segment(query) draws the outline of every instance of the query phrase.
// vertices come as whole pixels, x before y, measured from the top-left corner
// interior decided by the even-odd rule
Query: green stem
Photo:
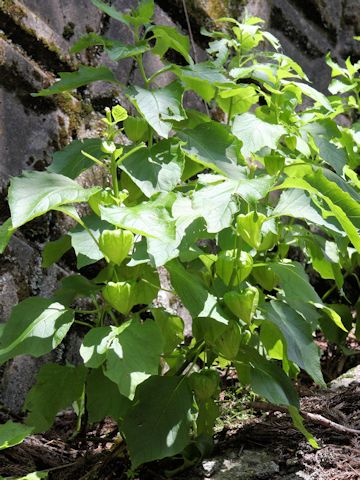
[[[142,143],[136,146],[118,159],[116,163],[118,164],[116,165],[120,165],[124,160],[137,151],[145,147],[145,145],[146,144]]]
[[[176,372],[175,375],[177,376],[182,375],[188,366],[195,363],[201,352],[205,349],[206,345],[204,340],[202,340],[197,343],[188,354],[186,360]]]
[[[148,88],[149,84],[149,79],[147,78],[143,63],[142,55],[140,55],[136,57],[137,62],[139,67],[140,73],[143,79],[145,86],[145,88]]]
[[[79,320],[75,320],[74,323],[84,326],[88,327],[89,328],[93,328],[93,325],[86,322],[81,321]]]
[[[335,284],[322,296],[322,300],[323,302],[338,288],[336,284]],[[348,272],[343,276],[344,280],[351,275],[352,275],[352,272]]]
[[[119,197],[119,189],[117,171],[117,162],[115,157],[114,154],[112,154],[111,159],[111,173],[113,189],[114,196],[117,200]]]
[[[233,104],[233,97],[231,97],[230,102],[229,110],[228,112],[227,125],[231,124],[230,123],[232,110]]]
[[[156,77],[172,69],[173,67],[173,65],[167,65],[159,70],[153,74],[148,78],[148,82],[149,84],[153,82]]]

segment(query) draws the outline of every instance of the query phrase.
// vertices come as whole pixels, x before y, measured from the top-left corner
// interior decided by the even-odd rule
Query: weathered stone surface
[[[11,312],[12,307],[18,302],[17,289],[16,284],[13,277],[9,272],[4,272],[0,277],[0,323],[6,322]]]
[[[267,451],[241,450],[238,452],[230,450],[220,457],[202,462],[203,474],[210,480],[264,480],[273,478],[279,471],[279,465],[273,460],[275,460]]]
[[[348,387],[352,382],[360,383],[360,365],[353,368],[352,368],[343,374],[341,375],[330,383],[330,387],[333,389],[344,387]]]

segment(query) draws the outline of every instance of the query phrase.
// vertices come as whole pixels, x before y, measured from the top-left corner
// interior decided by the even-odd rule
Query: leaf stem
[[[118,164],[116,165],[120,165],[124,160],[137,151],[145,147],[145,145],[142,141],[142,143],[136,146],[118,159],[116,163]]]
[[[153,82],[156,77],[172,69],[173,65],[168,65],[160,69],[149,77],[148,80],[148,82],[149,84]]]
[[[119,197],[119,189],[117,171],[117,162],[114,154],[112,154],[111,159],[111,171],[112,183],[114,196],[117,200]]]

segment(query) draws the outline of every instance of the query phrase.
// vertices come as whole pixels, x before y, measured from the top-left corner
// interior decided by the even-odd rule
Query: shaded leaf
[[[238,357],[238,361],[250,366],[250,380],[251,386],[255,393],[264,397],[270,402],[275,404],[292,405],[299,408],[299,403],[297,395],[293,387],[290,379],[286,375],[283,370],[260,355],[255,349],[245,346],[240,346]]]
[[[11,218],[8,218],[0,227],[0,254],[2,254],[7,246],[15,230],[13,227]]]
[[[107,378],[104,374],[101,368],[90,370],[86,383],[86,390],[87,400],[86,404],[90,423],[94,423],[103,420],[106,416],[110,416],[116,421],[125,416],[126,412],[130,405],[129,399],[119,393],[117,385]]]
[[[152,26],[151,30],[156,40],[155,46],[153,47],[152,52],[153,54],[158,55],[162,58],[170,48],[176,51],[182,55],[189,64],[194,63],[193,62],[189,53],[190,49],[190,42],[188,36],[183,35],[179,32],[177,28],[168,26],[161,25],[157,25],[153,27]]]
[[[47,268],[59,260],[71,247],[71,240],[69,235],[64,235],[57,240],[48,242],[45,246],[42,252],[42,267]]]
[[[112,71],[108,68],[104,66],[96,67],[84,66],[80,66],[78,71],[74,72],[63,72],[59,73],[60,79],[48,88],[40,90],[38,93],[32,94],[34,97],[51,95],[73,90],[82,86],[84,86],[96,81],[103,81],[115,83],[118,83]]]
[[[237,179],[239,175],[240,170],[237,164],[238,159],[231,147],[236,144],[236,139],[230,134],[226,126],[214,121],[200,124],[194,128],[178,131],[178,137],[187,144],[181,146],[184,152],[194,161],[221,174]]]
[[[181,150],[178,142],[171,140],[164,140],[159,142],[151,148],[147,149],[146,148],[138,150],[124,160],[125,161],[119,167],[128,174],[133,181],[147,197],[151,197],[154,193],[161,192],[169,192],[173,190],[180,181],[184,165],[184,155]]]
[[[69,406],[81,397],[83,393],[87,369],[83,366],[72,367],[53,364],[44,364],[37,375],[36,383],[31,389],[26,398],[24,406],[24,410],[30,410],[26,420],[27,424],[33,426],[35,432],[43,432],[49,429],[53,422],[57,413],[61,410]]]
[[[71,53],[77,53],[87,48],[94,46],[103,46],[107,54],[111,60],[116,61],[130,57],[140,55],[150,49],[148,43],[144,41],[133,44],[125,44],[117,40],[111,40],[92,32],[83,36],[73,44],[70,50]]]
[[[1,450],[20,444],[26,437],[32,433],[33,427],[13,422],[9,420],[4,424],[0,425],[0,450]]]
[[[182,265],[177,261],[174,260],[166,265],[166,267],[170,274],[172,285],[182,301],[184,305],[189,311],[193,318],[198,317],[209,317],[223,324],[227,324],[228,320],[218,304],[217,298],[207,291],[207,289],[200,282],[198,277],[186,271]]]
[[[275,301],[271,301],[270,303],[266,304],[265,317],[267,319],[279,328],[285,338],[287,346],[287,355],[290,360],[294,361],[297,365],[305,370],[313,379],[319,385],[326,387],[321,371],[320,364],[320,353],[319,349],[315,344],[313,340],[311,325],[292,309],[284,303]]]
[[[68,145],[63,150],[53,153],[53,160],[51,164],[47,169],[48,172],[60,174],[73,179],[77,178],[83,171],[93,166],[95,164],[91,160],[83,155],[82,150],[96,158],[102,158],[104,154],[101,149],[101,144],[102,142],[100,138],[87,138],[89,139],[75,140]]]
[[[150,461],[172,456],[182,451],[190,441],[190,434],[192,399],[187,377],[152,376],[138,387],[133,404],[130,408],[121,426],[124,433],[129,450],[133,468]]]

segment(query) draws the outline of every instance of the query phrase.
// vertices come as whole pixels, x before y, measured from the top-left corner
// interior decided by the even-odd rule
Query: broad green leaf
[[[176,255],[176,248],[179,242],[176,238],[175,222],[170,216],[166,208],[157,205],[151,202],[146,202],[133,207],[112,207],[110,208],[100,207],[102,219],[122,228],[132,231],[133,233],[147,236],[148,252],[155,266],[161,266]]]
[[[288,178],[277,188],[299,188],[314,194],[323,199],[327,204],[331,212],[336,218],[346,233],[356,249],[360,252],[360,237],[357,229],[350,219],[353,219],[358,225],[359,221],[359,205],[352,199],[348,193],[340,189],[335,183],[330,181],[318,171],[315,175],[307,175],[303,178]]]
[[[343,169],[347,163],[347,157],[346,150],[337,147],[327,139],[321,136],[315,136],[314,139],[315,143],[319,150],[320,157],[329,165],[335,170],[338,175],[342,175]]]
[[[94,369],[98,369],[105,361],[107,352],[116,336],[123,328],[119,329],[112,326],[104,326],[93,328],[87,332],[83,339],[80,349],[80,354],[84,362],[85,366]]]
[[[0,425],[0,450],[2,450],[13,446],[22,443],[24,439],[32,433],[33,427],[18,423],[13,422],[9,420],[4,424]]]
[[[266,122],[257,117],[252,113],[245,113],[236,117],[235,117],[232,128],[232,132],[238,139],[242,141],[243,145],[241,149],[242,155],[246,158],[262,149],[263,147],[267,147],[270,149],[276,149],[280,138],[287,133],[283,126]]]
[[[166,355],[170,355],[177,346],[181,344],[184,339],[184,321],[180,317],[173,315],[162,309],[158,308],[151,309],[151,311],[160,330],[164,341],[164,349],[163,353]]]
[[[69,235],[64,235],[57,240],[48,242],[45,246],[42,252],[42,267],[47,268],[59,260],[71,247],[71,239]]]
[[[287,357],[308,373],[318,385],[325,387],[325,383],[321,372],[320,363],[320,354],[319,349],[315,344],[313,340],[311,325],[307,322],[294,310],[282,302],[272,301],[266,304],[265,313],[265,318],[277,326],[284,336],[287,346]]]
[[[101,188],[99,187],[94,187],[87,189],[82,187],[74,181],[62,175],[47,172],[29,171],[25,171],[21,176],[12,178],[10,186],[8,198],[13,227],[17,228],[35,218],[57,207],[71,203],[80,202],[85,202]]]
[[[301,82],[290,81],[292,82],[283,81],[284,84],[290,85],[294,85],[300,89],[302,93],[317,102],[328,110],[333,112],[333,109],[329,101],[326,96],[309,85]]]
[[[76,367],[51,364],[44,364],[37,375],[36,384],[32,387],[25,400],[24,409],[29,411],[26,421],[27,424],[33,426],[35,432],[43,432],[49,429],[53,422],[57,413],[61,410],[71,406],[73,402],[77,400],[82,396],[87,373],[87,369],[81,365]]]
[[[145,148],[138,150],[124,160],[119,167],[124,170],[147,197],[151,197],[154,193],[161,192],[171,192],[180,182],[182,173],[184,166],[184,155],[181,150],[178,142],[171,140],[162,140],[152,147],[148,149]]]
[[[342,289],[343,283],[343,277],[341,271],[340,261],[337,246],[335,242],[331,242],[317,235],[308,235],[305,239],[305,243],[309,253],[313,267],[324,279],[332,279],[336,281],[338,287]]]
[[[76,298],[87,297],[94,295],[100,291],[100,287],[80,274],[74,274],[63,278],[60,283],[58,288],[53,295],[54,299],[59,302],[66,306],[70,306]]]
[[[340,230],[334,225],[328,222],[322,217],[311,203],[311,198],[305,194],[305,192],[299,189],[290,189],[283,192],[280,197],[279,201],[271,215],[272,217],[287,216],[304,219],[316,225],[320,225],[336,232]]]
[[[205,167],[210,168],[216,172],[235,179],[239,178],[240,169],[237,165],[238,159],[232,147],[236,148],[236,140],[232,134],[228,131],[227,127],[215,121],[211,121],[200,124],[194,128],[178,131],[178,137],[187,144],[181,146],[184,152],[194,161],[199,163]]]
[[[285,301],[295,310],[303,314],[306,319],[311,325],[319,316],[311,303],[322,303],[320,298],[312,286],[309,282],[308,276],[305,271],[303,266],[297,262],[282,263],[270,263],[269,266],[279,279],[280,285],[284,292]]]
[[[7,246],[15,230],[13,227],[11,218],[8,218],[0,227],[0,254],[2,254]]]
[[[299,408],[299,401],[296,393],[290,379],[286,375],[283,370],[276,365],[260,355],[255,349],[245,346],[240,346],[238,358],[239,363],[250,366],[250,380],[251,386],[255,393],[266,398],[270,402],[275,404],[292,405]]]
[[[230,119],[237,115],[244,113],[248,111],[252,105],[256,104],[259,100],[259,96],[257,92],[253,86],[245,85],[237,85],[233,87],[235,88],[224,90],[220,90],[216,98],[216,102],[221,109],[227,114]]]
[[[183,90],[181,86],[178,82],[173,82],[165,87],[154,90],[148,90],[137,86],[132,87],[128,89],[128,94],[131,100],[149,124],[161,137],[168,138],[174,122],[186,119],[186,114],[182,105]]]
[[[102,158],[104,154],[101,149],[101,139],[97,138],[90,138],[82,140],[75,140],[68,145],[63,150],[53,153],[53,160],[51,164],[47,169],[48,172],[60,174],[73,179],[77,178],[83,171],[93,166],[95,164],[91,160],[82,154],[82,150],[96,158]]]
[[[104,257],[103,253],[100,249],[98,243],[101,233],[106,229],[112,226],[101,221],[95,214],[82,219],[83,224],[87,227],[85,229],[82,225],[78,225],[68,232],[71,239],[71,244],[77,256],[77,267],[81,268],[85,266],[96,262]]]
[[[334,206],[335,204],[336,210],[341,209],[352,223],[358,228],[360,228],[360,206],[357,197],[353,198],[349,191],[345,191],[334,181],[324,176],[320,170],[310,175],[307,175],[303,178],[313,187],[314,191],[318,191],[328,204],[330,206],[327,199],[329,199]]]
[[[160,358],[163,348],[163,340],[159,328],[155,322],[148,320],[143,323],[133,320],[130,324],[114,341],[107,354],[107,360],[104,374],[117,384],[119,389],[122,394],[131,399],[133,398],[136,388],[140,384],[150,376],[158,374],[160,362]]]
[[[104,47],[105,51],[111,60],[115,61],[143,54],[151,48],[148,43],[144,41],[133,44],[125,44],[117,40],[111,40],[92,32],[83,36],[73,44],[70,50],[71,53],[77,53],[89,47],[100,45]]]
[[[45,96],[62,93],[62,92],[71,91],[79,87],[84,86],[96,81],[103,81],[115,83],[118,83],[112,71],[108,68],[104,66],[96,67],[84,66],[80,66],[78,71],[74,72],[65,72],[59,73],[60,79],[48,88],[39,91],[39,92],[31,95],[36,97],[41,96]]]
[[[134,207],[100,207],[102,219],[116,226],[132,231],[133,233],[164,240],[167,238],[173,239],[175,234],[174,230],[174,226],[165,207],[156,207],[150,202],[140,204]]]
[[[202,217],[206,220],[208,233],[216,233],[231,225],[233,215],[238,209],[235,196],[239,196],[247,202],[251,204],[265,197],[273,185],[274,179],[269,176],[265,176],[251,179],[242,178],[237,181],[228,179],[219,183],[213,185],[209,185],[195,191],[192,196],[191,207],[193,211],[194,217]]]
[[[227,326],[217,337],[214,343],[214,348],[216,352],[226,359],[232,361],[236,359],[239,348],[242,341],[242,334],[239,323],[232,320]]]
[[[113,7],[106,3],[101,0],[90,0],[92,4],[98,8],[100,10],[105,13],[109,16],[127,25],[129,25],[128,15],[125,15],[120,12]]]
[[[104,374],[117,385],[120,393],[128,398],[132,399],[137,386],[149,377],[158,373],[160,358],[164,344],[160,330],[157,324],[151,320],[141,323],[136,320],[132,320],[118,327],[100,327],[92,329],[85,337],[80,352],[87,367],[97,368],[105,361]]]
[[[134,401],[121,425],[130,453],[132,468],[136,468],[143,463],[175,455],[181,452],[188,444],[190,440],[191,411],[193,400],[187,377],[153,376],[137,388]]]
[[[152,52],[153,54],[158,55],[162,58],[170,48],[176,51],[182,55],[189,64],[192,64],[193,62],[189,53],[190,49],[190,42],[188,36],[183,35],[179,32],[177,28],[168,26],[161,25],[157,25],[153,27],[152,26],[151,30],[156,40],[155,46],[153,47]]]
[[[114,383],[105,376],[102,369],[98,368],[90,371],[86,383],[86,404],[89,417],[89,423],[99,422],[109,415],[116,421],[125,416],[127,410],[130,405],[129,399],[122,395],[120,393],[115,383]]]
[[[141,26],[150,22],[154,14],[155,5],[154,0],[140,0],[137,8],[132,11],[132,18],[131,20],[135,26]]]
[[[210,102],[215,96],[217,86],[224,85],[232,86],[233,82],[224,75],[223,70],[212,62],[207,61],[207,62],[198,63],[187,67],[175,67],[174,71],[179,77],[186,90],[192,90],[202,97],[205,101]]]
[[[38,297],[32,297],[24,300],[13,308],[11,315],[2,332],[0,339],[0,364],[17,355],[24,354],[31,355],[35,357],[39,357],[49,352],[58,346],[67,333],[74,320],[74,312],[65,308],[64,306],[50,299],[46,299]]]
[[[215,296],[208,292],[206,288],[201,283],[199,277],[193,275],[185,270],[183,266],[178,261],[174,260],[166,264],[166,269],[169,271],[171,279],[171,283],[184,305],[189,311],[192,317],[209,317],[221,323],[225,324],[229,323],[225,315],[222,311]]]

